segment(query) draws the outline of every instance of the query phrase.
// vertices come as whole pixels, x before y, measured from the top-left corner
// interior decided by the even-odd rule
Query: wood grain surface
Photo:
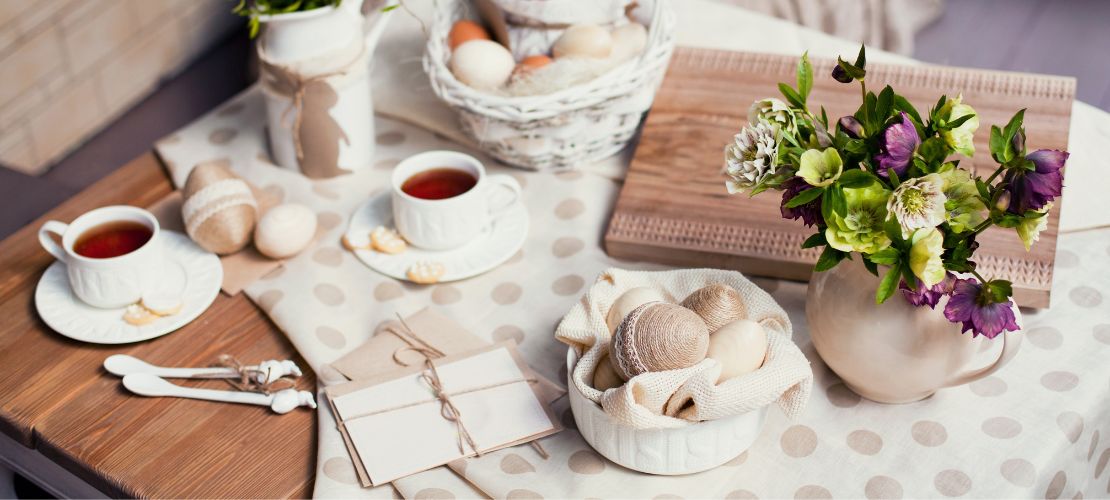
[[[143,398],[125,393],[118,378],[104,371],[100,365],[109,354],[128,353],[162,366],[202,366],[212,363],[219,354],[230,353],[245,361],[292,358],[308,371],[297,386],[313,391],[315,377],[278,329],[242,294],[231,298],[221,294],[203,316],[176,332],[150,341],[121,346],[101,346],[72,341],[50,330],[37,316],[33,302],[34,286],[52,258],[38,245],[36,231],[44,220],[69,221],[89,209],[112,204],[150,205],[173,190],[156,157],[148,152],[0,243],[0,331],[0,431],[47,456],[108,495],[118,497],[162,497],[251,498],[306,497],[311,495],[316,452],[316,412],[300,410],[278,417],[267,408],[167,398]],[[227,387],[220,381],[179,381],[184,385],[213,388]]]
[[[653,261],[674,265],[738,269],[748,274],[800,280],[808,279],[819,252],[799,247],[814,230],[780,216],[781,193],[769,191],[755,197],[727,195],[722,174],[723,148],[747,121],[747,110],[753,100],[778,95],[776,82],[794,82],[795,57],[686,48],[677,49],[646,123],[605,238],[606,251],[613,257]],[[961,162],[981,171],[994,168],[987,145],[991,124],[1004,125],[1016,110],[1028,108],[1025,119],[1029,149],[1066,149],[1075,82],[1072,78],[943,67],[868,64],[867,85],[876,92],[889,83],[924,114],[941,94],[960,95],[980,113],[981,125],[975,137],[976,158]],[[1013,280],[1018,304],[1031,307],[1048,307],[1061,201],[1057,201],[1048,226],[1033,249],[1027,253],[1013,230],[991,229],[982,234],[976,260],[985,276]],[[809,103],[826,107],[831,122],[856,110],[860,99],[858,85],[843,85],[828,77],[835,61],[814,59],[816,79]]]

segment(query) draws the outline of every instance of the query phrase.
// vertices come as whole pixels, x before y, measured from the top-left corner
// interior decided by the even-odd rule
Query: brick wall
[[[0,0],[0,165],[33,174],[40,173],[155,89],[161,80],[175,74],[234,29],[245,29],[241,18],[229,13],[235,3],[230,0]]]

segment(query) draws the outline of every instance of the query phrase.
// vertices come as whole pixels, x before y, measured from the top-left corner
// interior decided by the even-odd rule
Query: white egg
[[[615,300],[606,315],[606,322],[612,334],[628,314],[641,305],[650,302],[667,302],[662,293],[653,288],[645,287],[639,287],[628,290]]]
[[[466,42],[456,48],[450,60],[450,67],[452,72],[458,80],[467,85],[477,89],[491,89],[499,87],[507,82],[515,69],[516,63],[510,52],[504,46],[489,40],[474,39]]]
[[[553,45],[552,52],[555,58],[575,57],[603,59],[609,57],[613,50],[613,38],[609,31],[596,25],[588,24],[570,26]]]
[[[612,56],[615,60],[622,62],[633,58],[642,54],[647,44],[648,36],[647,30],[642,24],[636,23],[631,23],[615,28],[612,32],[613,45]]]
[[[765,359],[768,346],[767,335],[762,326],[752,320],[741,319],[732,322],[722,327],[710,336],[708,353],[706,357],[714,359],[721,363],[722,369],[718,382],[754,371],[762,365]]]
[[[623,385],[624,381],[621,379],[612,366],[608,354],[605,354],[600,360],[594,372],[592,380],[594,388],[603,392],[609,389]]]
[[[255,230],[254,239],[255,246],[263,255],[275,259],[281,259],[290,257],[302,251],[312,240],[316,232],[317,222],[316,214],[306,206],[298,204],[284,204],[272,208],[263,215],[259,221]]]

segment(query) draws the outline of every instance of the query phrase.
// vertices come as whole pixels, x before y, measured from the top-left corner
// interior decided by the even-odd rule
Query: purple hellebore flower
[[[840,118],[838,121],[840,128],[849,138],[857,139],[861,137],[863,131],[862,124],[853,116],[848,115]]]
[[[946,273],[945,277],[942,281],[931,287],[926,288],[920,280],[915,280],[915,285],[912,289],[906,284],[904,280],[900,282],[899,288],[907,302],[917,307],[927,306],[934,310],[941,297],[945,296],[951,293],[956,280],[954,276],[950,273]]]
[[[1061,170],[1069,156],[1068,152],[1056,150],[1041,149],[1028,154],[1025,158],[1033,162],[1035,169],[1031,171],[1020,169],[1012,169],[1007,172],[1006,180],[1011,194],[1009,208],[1010,212],[1021,215],[1028,210],[1039,210],[1062,193],[1063,174]]]
[[[1005,331],[1015,331],[1019,330],[1012,308],[1012,301],[1008,300],[1004,302],[990,302],[989,298],[982,293],[982,285],[977,281],[970,279],[957,279],[953,287],[953,291],[944,310],[945,317],[953,323],[962,322],[962,333],[971,330],[973,337],[980,334],[992,339]]]
[[[875,156],[875,160],[879,163],[877,173],[884,178],[888,177],[888,171],[892,169],[901,177],[903,177],[913,157],[914,152],[920,144],[920,139],[910,118],[905,112],[901,112],[902,120],[894,123],[884,130],[880,139],[880,153]]]
[[[782,202],[780,209],[782,217],[795,220],[801,218],[805,226],[812,226],[819,221],[820,213],[819,198],[798,207],[788,208],[785,206],[787,202],[802,192],[814,188],[800,177],[794,177],[782,184],[783,192]]]

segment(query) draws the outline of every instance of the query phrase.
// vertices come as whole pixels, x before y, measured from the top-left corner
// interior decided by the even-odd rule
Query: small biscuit
[[[126,307],[123,317],[123,320],[127,323],[136,326],[141,326],[149,324],[160,318],[160,316],[152,312],[139,304],[133,304]]]
[[[405,240],[399,235],[397,231],[383,226],[379,226],[370,233],[370,238],[371,246],[376,250],[388,254],[397,254],[404,251],[407,247]]]
[[[176,314],[184,307],[180,297],[175,295],[159,294],[153,294],[151,295],[144,295],[140,302],[140,306],[159,316],[168,316]]]
[[[436,262],[421,261],[415,263],[408,268],[407,275],[408,279],[415,283],[422,284],[432,284],[438,282],[441,277],[445,274],[445,267],[442,263]]]
[[[357,236],[353,237],[349,234],[344,234],[341,239],[341,242],[344,248],[350,251],[361,250],[372,250],[372,245],[369,239],[363,240],[363,238]]]

